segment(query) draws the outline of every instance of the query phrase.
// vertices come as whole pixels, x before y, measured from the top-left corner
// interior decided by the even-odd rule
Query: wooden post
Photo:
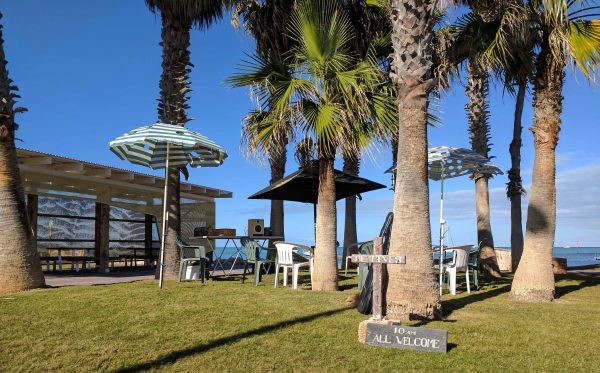
[[[152,239],[153,223],[154,217],[153,215],[145,214],[145,234],[144,238],[145,244],[145,255],[150,256],[152,255]]]
[[[373,320],[383,320],[382,284],[382,275],[383,263],[373,263],[373,306]],[[383,245],[383,241],[382,237],[375,237],[373,244],[373,251],[374,255],[382,255]]]
[[[383,247],[383,237],[376,237],[373,241],[373,247],[374,255],[353,254],[351,257],[352,262],[357,263],[368,263],[372,264],[373,273],[372,282],[372,310],[373,312],[372,321],[379,321],[383,320],[383,276],[383,265],[406,264],[406,256],[398,256],[382,255]]]
[[[95,228],[95,255],[98,261],[98,271],[104,273],[110,271],[109,266],[109,222],[110,206],[102,203],[96,203]]]
[[[31,228],[34,242],[37,250],[37,236],[38,214],[38,195],[28,194],[27,197],[27,209],[29,221]]]

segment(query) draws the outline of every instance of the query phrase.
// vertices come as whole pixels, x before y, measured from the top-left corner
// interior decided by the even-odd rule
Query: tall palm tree
[[[505,84],[509,92],[515,96],[515,105],[512,140],[509,146],[509,152],[511,159],[511,167],[508,171],[508,180],[506,191],[511,204],[511,266],[513,272],[517,270],[523,250],[522,198],[527,193],[522,183],[521,174],[522,121],[522,116],[528,83],[533,76],[534,53],[533,49],[537,36],[529,27],[519,27],[522,38],[512,38],[512,45],[518,57],[504,66]],[[527,21],[529,17],[529,9],[521,5],[517,10],[521,15],[521,19]]]
[[[511,168],[508,172],[507,195],[511,204],[511,266],[513,272],[517,270],[523,250],[523,243],[522,210],[521,203],[522,197],[526,192],[522,184],[520,167],[521,161],[521,152],[522,142],[521,138],[522,132],[522,116],[527,86],[527,79],[522,79],[518,84],[518,90],[516,95],[516,99],[513,129],[513,137],[509,147],[509,151],[511,158]]]
[[[393,320],[405,320],[417,318],[430,319],[441,316],[441,309],[438,286],[435,273],[432,267],[431,232],[430,227],[427,147],[428,95],[435,86],[433,74],[433,53],[432,42],[434,37],[435,13],[435,2],[430,0],[390,0],[391,13],[393,54],[392,59],[392,78],[397,88],[399,117],[394,202],[394,219],[391,236],[389,255],[406,255],[406,264],[402,266],[388,266],[389,281],[386,294],[387,306],[387,318]]]
[[[466,93],[469,99],[466,106],[472,149],[487,157],[490,149],[489,134],[488,87],[491,71],[496,77],[504,79],[506,88],[512,93],[512,82],[526,80],[531,68],[531,55],[524,47],[527,37],[527,10],[517,1],[504,4],[502,11],[491,21],[487,22],[478,14],[468,13],[461,17],[453,27],[454,36],[449,58],[452,63],[468,62],[467,71],[467,84]],[[500,272],[495,255],[490,220],[488,175],[478,173],[472,176],[476,184],[476,201],[478,242],[480,242],[480,268],[485,277],[500,277]]]
[[[471,61],[467,68],[468,74],[466,92],[469,101],[466,106],[469,125],[470,140],[473,151],[488,157],[490,148],[490,132],[488,102],[488,73],[475,62]],[[479,256],[481,273],[487,277],[501,277],[495,254],[490,216],[489,195],[488,181],[491,175],[487,174],[475,173],[472,177],[475,182],[477,230],[477,235],[480,248]]]
[[[158,117],[161,122],[174,125],[183,126],[190,120],[187,115],[190,88],[189,75],[193,66],[190,61],[190,30],[194,27],[205,29],[222,16],[224,8],[233,4],[234,0],[145,0],[146,4],[152,12],[160,12],[162,24],[161,38],[162,56],[162,72],[159,85],[160,89],[160,97],[158,101]],[[180,209],[180,171],[187,175],[187,170],[183,169],[170,169],[167,178],[169,193],[167,200],[168,223],[165,241],[165,270],[164,275],[168,278],[174,278],[178,275],[180,255],[175,239],[181,232]]]
[[[355,35],[348,45],[350,54],[355,57],[358,61],[365,58],[368,53],[374,53],[383,71],[382,85],[388,85],[392,89],[388,76],[389,56],[391,52],[391,41],[388,36],[391,32],[391,26],[386,8],[375,4],[371,4],[367,1],[361,0],[344,0],[339,2],[346,11],[352,23]],[[344,248],[357,242],[357,224],[356,220],[357,204],[357,196],[345,197],[343,245]],[[359,176],[361,154],[356,154],[351,148],[350,151],[342,151],[343,161],[343,171],[349,174]],[[343,250],[342,264],[346,262],[347,251]],[[393,110],[393,115],[397,115],[396,110]]]
[[[246,73],[234,76],[228,80],[236,85],[255,85],[258,97],[268,101],[264,106],[270,107],[270,114],[259,137],[261,144],[268,144],[280,126],[291,126],[290,131],[301,133],[303,137],[313,138],[319,163],[319,184],[317,209],[315,266],[313,280],[313,290],[337,290],[336,202],[333,163],[337,151],[343,143],[345,149],[361,149],[378,133],[384,136],[375,114],[384,111],[386,99],[375,92],[380,81],[379,70],[372,57],[358,63],[347,52],[349,42],[353,35],[352,25],[346,13],[335,1],[310,1],[299,1],[291,16],[288,32],[298,45],[286,57],[287,63],[292,69],[292,74],[287,78],[278,72],[268,72],[271,62],[258,56],[245,66]],[[279,120],[280,116],[291,108],[293,119],[289,124]]]
[[[273,138],[277,138],[277,140],[270,141],[266,147],[260,141],[260,136],[266,125],[269,114],[268,110],[259,109],[250,111],[243,119],[242,136],[242,144],[246,149],[246,155],[250,157],[267,158],[269,163],[271,178],[270,182],[271,184],[283,178],[284,176],[287,157],[287,144],[289,140],[288,126],[281,125],[277,126],[277,133],[273,133]],[[271,200],[270,222],[270,226],[273,236],[284,236],[284,206],[282,200]],[[286,116],[282,121],[288,121],[290,116]]]
[[[530,0],[531,19],[530,23],[540,37],[539,50],[536,61],[533,83],[534,95],[533,99],[534,115],[532,128],[535,154],[531,187],[529,193],[529,200],[524,247],[522,256],[512,284],[511,297],[516,300],[535,301],[550,301],[554,298],[555,286],[551,262],[554,243],[556,216],[555,154],[561,122],[564,77],[566,64],[572,64],[580,70],[584,76],[591,79],[596,74],[600,58],[600,19],[596,19],[597,2],[578,0]]]
[[[293,44],[286,29],[290,14],[295,0],[268,0],[260,2],[256,0],[248,0],[239,3],[232,14],[231,23],[236,28],[240,27],[241,21],[247,33],[254,38],[256,45],[256,53],[267,58],[272,55],[280,61],[284,61],[279,56],[289,51]],[[277,135],[280,140],[271,142],[270,146],[265,155],[268,159],[271,173],[270,183],[274,183],[284,177],[287,158],[287,146],[289,139],[285,131]],[[274,236],[284,236],[284,202],[280,200],[271,200],[270,225],[271,231]],[[254,155],[260,154],[255,146],[257,137],[261,131],[255,131],[259,126],[247,123],[244,127],[244,134],[243,139],[248,147],[248,153]],[[252,111],[246,116],[246,120],[259,121],[267,117],[265,113],[269,108],[262,108],[258,111]],[[283,71],[289,70],[286,66],[280,66]],[[254,115],[260,113],[258,117]]]
[[[46,286],[30,225],[26,211],[24,193],[21,181],[15,142],[15,132],[18,126],[15,122],[15,114],[26,111],[23,107],[15,107],[15,98],[19,97],[16,93],[18,89],[8,75],[7,64],[4,51],[2,27],[0,23],[0,225],[4,231],[0,236],[0,293],[16,292]]]
[[[345,248],[352,244],[357,243],[358,240],[357,235],[356,208],[357,200],[357,196],[353,195],[345,198],[344,220],[343,247]],[[352,152],[347,153],[343,153],[343,172],[353,175],[358,176],[360,165],[360,156]],[[345,250],[343,250],[342,263],[345,263],[347,254]]]

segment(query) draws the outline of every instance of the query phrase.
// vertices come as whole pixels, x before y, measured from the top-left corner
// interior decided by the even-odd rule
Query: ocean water
[[[578,266],[591,265],[596,264],[600,264],[600,260],[595,260],[594,257],[600,257],[600,247],[573,247],[569,248],[559,247],[555,247],[553,251],[553,256],[558,257],[567,258],[567,264],[569,267]]]
[[[600,247],[573,247],[569,248],[559,247],[555,247],[553,251],[553,256],[567,259],[567,265],[570,267],[600,264],[600,260],[595,260],[594,257],[600,257]],[[225,259],[235,256],[236,252],[234,248],[227,247],[221,257]],[[341,266],[342,247],[338,247],[338,266]],[[217,247],[217,253],[221,254],[222,247]]]

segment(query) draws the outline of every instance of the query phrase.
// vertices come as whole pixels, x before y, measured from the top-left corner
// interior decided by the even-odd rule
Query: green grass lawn
[[[294,291],[288,288],[272,288],[272,277],[267,277],[260,287],[253,287],[251,279],[242,285],[238,278],[209,282],[205,284],[166,282],[166,290],[159,291],[154,281],[104,286],[70,287],[40,290],[0,297],[0,372],[66,371],[71,372],[110,371],[163,371],[184,372],[207,371],[336,371],[359,372],[388,371],[599,371],[598,355],[600,350],[600,276],[570,275],[557,277],[558,300],[550,304],[517,303],[508,300],[509,281],[484,286],[483,290],[442,298],[446,320],[427,323],[421,327],[448,329],[450,350],[447,354],[407,351],[366,346],[357,342],[357,326],[366,316],[347,308],[345,299],[356,292],[354,277],[342,280],[345,291],[334,293],[314,293],[305,289]]]

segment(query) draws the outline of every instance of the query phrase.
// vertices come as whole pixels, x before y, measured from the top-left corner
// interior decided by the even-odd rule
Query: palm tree
[[[529,200],[524,247],[522,256],[512,284],[511,297],[516,300],[535,301],[550,301],[554,298],[555,286],[551,262],[555,231],[556,214],[555,165],[555,151],[561,124],[562,102],[562,92],[566,66],[571,63],[590,79],[597,73],[597,68],[600,61],[600,19],[592,19],[598,15],[593,13],[597,7],[595,1],[570,0],[533,0],[529,2],[531,13],[531,25],[539,36],[539,52],[537,56],[533,84],[534,95],[533,99],[534,117],[532,129],[535,153],[531,188],[529,192]]]
[[[359,150],[365,146],[373,136],[384,136],[375,114],[384,111],[385,98],[378,95],[375,90],[381,79],[373,56],[357,64],[354,58],[347,53],[349,42],[353,35],[352,24],[343,9],[335,1],[300,1],[291,15],[288,32],[297,45],[286,57],[286,64],[292,68],[289,78],[268,67],[274,63],[258,55],[244,67],[245,74],[239,74],[229,79],[234,85],[254,85],[258,97],[268,101],[262,106],[270,108],[270,116],[264,120],[265,128],[260,132],[259,141],[264,146],[273,140],[273,136],[281,126],[291,127],[287,131],[300,133],[306,138],[313,138],[319,163],[319,185],[317,211],[315,265],[313,280],[313,290],[337,290],[336,202],[333,163],[338,148]],[[292,122],[283,122],[278,119],[286,115],[292,109]]]
[[[26,211],[24,193],[21,181],[15,142],[15,132],[18,126],[15,122],[15,114],[26,111],[23,107],[15,107],[15,98],[19,97],[16,92],[18,88],[14,85],[8,74],[7,63],[4,52],[2,25],[0,25],[0,224],[3,228],[3,233],[0,237],[0,293],[16,292],[46,286],[30,225]]]
[[[289,127],[284,125],[277,126],[277,133],[273,133],[273,138],[278,138],[270,142],[265,147],[260,141],[260,134],[265,128],[269,114],[268,110],[259,109],[250,111],[243,119],[242,138],[242,143],[246,149],[246,155],[249,157],[268,158],[270,168],[271,178],[270,183],[273,183],[283,178],[285,171],[287,156],[287,150],[286,146],[289,140],[290,135],[287,131]],[[271,200],[270,223],[273,236],[284,236],[284,206],[282,200]],[[284,121],[290,120],[286,117],[281,119]]]
[[[504,79],[504,85],[512,94],[514,81],[524,82],[531,70],[531,55],[524,46],[528,45],[527,26],[527,10],[517,1],[504,4],[502,11],[497,14],[492,21],[487,22],[478,14],[468,13],[460,18],[453,27],[453,41],[450,47],[448,61],[455,64],[468,61],[467,94],[469,100],[467,108],[471,141],[473,150],[487,157],[490,149],[489,136],[488,87],[491,71],[499,79]],[[488,277],[499,277],[500,273],[495,255],[490,220],[488,179],[490,175],[477,174],[473,175],[476,184],[476,201],[478,236],[480,244],[480,265],[482,273]]]
[[[522,116],[528,83],[533,75],[533,66],[534,56],[533,47],[537,35],[533,34],[528,26],[518,28],[523,37],[513,39],[512,45],[515,52],[516,59],[503,66],[505,75],[505,85],[510,93],[515,95],[515,108],[513,126],[513,136],[509,148],[511,159],[511,167],[508,171],[507,196],[511,204],[511,265],[513,273],[517,270],[523,250],[523,235],[521,199],[527,193],[522,183],[520,165],[521,161],[522,133]],[[529,10],[525,6],[517,8],[517,12],[526,23],[529,18]],[[518,87],[515,92],[514,86]]]
[[[190,120],[187,115],[190,88],[189,75],[191,67],[189,47],[190,43],[190,31],[192,27],[205,29],[222,16],[223,9],[233,4],[234,0],[145,0],[146,4],[152,12],[160,12],[162,24],[161,38],[162,56],[162,72],[159,85],[160,89],[160,96],[158,106],[158,117],[161,122],[174,125],[183,126]],[[167,176],[169,193],[167,200],[168,223],[165,241],[165,259],[166,265],[164,275],[168,278],[174,278],[178,275],[180,255],[175,239],[181,232],[180,211],[180,170],[187,177],[187,173],[185,169],[170,169]]]
[[[356,204],[357,196],[351,196],[345,198],[343,246],[345,248],[352,244],[357,243],[358,239],[357,236],[356,213]],[[358,176],[360,164],[360,156],[358,156],[352,152],[343,154],[343,172],[353,175]],[[345,263],[347,254],[344,249],[342,256],[342,263]]]
[[[294,42],[290,39],[286,29],[289,17],[295,0],[269,0],[261,2],[254,0],[248,0],[238,4],[232,15],[231,22],[234,28],[239,28],[241,19],[247,33],[254,38],[256,45],[256,53],[267,58],[272,54],[277,60],[282,61],[278,56],[289,51]],[[271,142],[269,149],[265,149],[265,155],[268,159],[271,173],[270,184],[284,178],[287,156],[286,147],[290,138],[285,132],[278,133],[278,141]],[[246,143],[249,155],[261,154],[256,147],[257,143],[256,138],[260,132],[259,125],[251,124],[247,121],[257,122],[269,116],[264,114],[269,108],[261,108],[260,110],[251,112],[246,116],[245,121],[243,140]],[[271,200],[270,226],[273,236],[284,236],[284,203],[280,200]],[[283,71],[290,70],[285,66],[281,66]]]
[[[489,134],[490,130],[488,104],[488,73],[474,61],[468,64],[467,70],[468,72],[466,92],[469,101],[466,105],[471,145],[474,151],[487,157],[490,149],[490,139]],[[475,173],[472,177],[475,182],[476,198],[477,236],[480,243],[479,261],[482,274],[486,277],[501,277],[496,258],[494,249],[493,236],[491,226],[489,200],[489,189],[488,182],[490,174]]]
[[[387,306],[387,318],[393,320],[405,320],[417,318],[430,319],[441,316],[441,309],[438,286],[435,273],[432,267],[431,232],[430,227],[427,147],[428,95],[435,86],[433,74],[433,49],[434,27],[436,19],[434,2],[421,0],[390,0],[393,50],[391,76],[397,88],[399,117],[394,202],[394,219],[391,236],[389,255],[406,255],[406,264],[400,268],[396,266],[388,266],[389,281],[386,294]]]
[[[489,136],[490,130],[488,96],[489,76],[488,69],[494,68],[498,61],[489,59],[490,44],[496,40],[497,33],[502,31],[499,22],[494,21],[487,23],[478,15],[474,13],[468,13],[459,19],[457,23],[453,28],[455,32],[454,43],[451,47],[453,51],[463,51],[460,61],[468,62],[467,67],[467,79],[466,94],[468,98],[468,102],[466,106],[471,146],[474,151],[488,158],[491,144]],[[480,247],[479,260],[481,273],[486,277],[501,277],[495,254],[491,226],[489,202],[489,192],[488,181],[491,175],[477,173],[471,176],[475,182],[476,198],[477,236]],[[458,52],[454,52],[453,58],[457,57]]]
[[[527,80],[523,79],[518,84],[518,89],[516,99],[513,129],[513,137],[509,147],[509,151],[511,158],[511,168],[508,172],[507,195],[511,204],[511,266],[513,272],[517,270],[523,250],[523,237],[521,200],[526,191],[522,184],[520,168],[522,140],[521,142],[522,126],[522,116],[527,86]]]
[[[355,37],[351,39],[349,46],[350,54],[354,56],[358,61],[365,58],[369,52],[369,48],[376,48],[372,51],[379,61],[379,65],[384,71],[382,84],[386,85],[393,90],[386,74],[390,73],[386,69],[389,64],[389,55],[391,51],[391,41],[388,37],[391,31],[391,25],[385,8],[362,0],[345,0],[340,2],[348,14],[353,25]],[[357,196],[345,197],[343,247],[345,248],[352,244],[357,242],[356,204]],[[361,155],[350,149],[350,151],[342,151],[343,159],[343,171],[349,174],[359,176]],[[344,249],[341,263],[345,263],[347,253]],[[392,114],[397,116],[395,108]]]

